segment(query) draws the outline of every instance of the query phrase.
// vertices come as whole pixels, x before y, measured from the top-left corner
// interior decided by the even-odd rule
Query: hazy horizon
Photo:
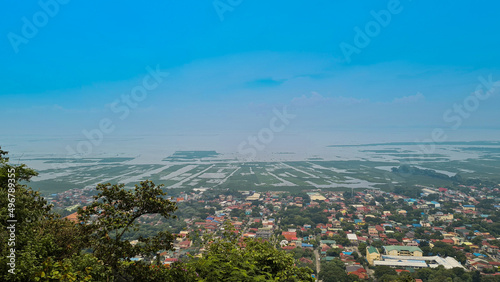
[[[138,5],[126,1],[119,4],[73,2],[50,7],[37,3],[8,3],[3,11],[0,32],[6,35],[0,47],[0,100],[2,105],[0,139],[3,148],[18,156],[26,153],[91,155],[106,153],[145,153],[154,149],[172,152],[178,150],[211,150],[252,155],[283,151],[317,151],[330,144],[342,144],[403,141],[499,140],[500,119],[496,118],[499,104],[500,56],[496,50],[500,39],[495,35],[499,24],[494,15],[498,2],[464,2],[391,1],[357,3],[320,1],[312,5],[294,1],[285,4],[254,1],[244,1],[222,10],[210,2],[202,3],[194,2],[170,3],[154,1]],[[259,144],[250,145],[249,136],[257,136]]]

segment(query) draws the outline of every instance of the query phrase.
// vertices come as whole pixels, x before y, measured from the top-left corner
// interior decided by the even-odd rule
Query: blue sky
[[[96,128],[102,118],[110,118],[116,126],[113,135],[180,133],[194,134],[198,132],[219,133],[227,132],[252,133],[266,125],[273,114],[273,107],[289,106],[298,116],[287,130],[298,134],[333,132],[347,128],[358,130],[373,128],[384,129],[450,127],[455,123],[445,121],[442,115],[456,103],[460,104],[477,88],[479,76],[500,80],[499,27],[497,1],[315,1],[191,1],[89,1],[45,1],[37,2],[6,2],[0,12],[0,100],[2,124],[1,134],[4,138],[29,134],[55,136],[69,134],[79,135],[83,129]],[[138,85],[148,73],[146,66],[159,69],[170,74],[122,121],[111,109],[112,103]],[[500,126],[497,111],[500,104],[497,92],[470,113],[454,131],[475,128],[495,130]],[[390,5],[396,5],[399,13],[391,13],[391,19],[370,38],[370,42],[347,60],[340,47],[342,42],[355,46],[356,26],[363,30],[374,20],[373,12],[388,11]],[[43,6],[39,3],[48,3],[52,12],[29,38],[23,36],[24,18],[30,22],[43,21]],[[223,7],[236,3],[220,17],[213,3]],[[12,44],[13,38],[25,40]]]

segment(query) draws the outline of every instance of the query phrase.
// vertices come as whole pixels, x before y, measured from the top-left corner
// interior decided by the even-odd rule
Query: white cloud
[[[419,92],[417,94],[403,97],[399,98],[395,98],[392,102],[394,104],[409,104],[419,102],[425,100],[425,98],[423,94]]]
[[[311,96],[301,95],[303,96],[293,98],[291,102],[292,105],[298,107],[308,107],[320,105],[349,105],[366,103],[370,101],[367,99],[359,99],[351,97],[341,97],[343,96],[335,97],[325,97],[320,94],[316,92],[312,92]]]
[[[299,96],[301,97],[296,97],[292,99],[291,104],[298,107],[303,107],[314,106],[320,104],[327,103],[331,101],[331,98],[324,97],[320,94],[316,92],[312,92],[311,96],[309,98],[305,95]]]

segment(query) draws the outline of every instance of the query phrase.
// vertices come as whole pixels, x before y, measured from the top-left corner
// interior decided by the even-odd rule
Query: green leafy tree
[[[229,228],[219,238],[204,242],[206,250],[202,258],[192,258],[187,261],[174,264],[172,268],[144,263],[131,263],[130,258],[139,255],[151,258],[156,251],[171,249],[174,237],[169,233],[161,230],[156,235],[147,233],[147,238],[139,237],[139,243],[134,245],[126,239],[126,234],[140,231],[136,220],[147,214],[154,214],[168,219],[177,208],[175,204],[169,201],[161,186],[157,186],[150,181],[143,181],[132,190],[126,190],[124,185],[98,184],[95,202],[83,209],[79,209],[79,223],[75,223],[59,218],[39,193],[19,183],[28,181],[38,173],[22,165],[14,166],[9,163],[5,152],[0,149],[0,240],[7,243],[10,236],[6,223],[12,213],[17,221],[15,246],[16,264],[15,275],[10,274],[8,265],[11,248],[1,247],[0,252],[0,281],[177,281],[313,281],[312,270],[306,267],[296,267],[293,255],[277,249],[273,243],[249,239],[242,239]],[[15,211],[10,203],[8,194],[15,196]]]
[[[335,259],[331,261],[324,263],[321,264],[321,269],[317,277],[325,282],[348,282],[352,280],[350,279],[345,271],[345,267],[343,262],[339,259]]]
[[[68,260],[80,250],[80,234],[73,224],[65,220],[60,219],[58,215],[51,213],[51,208],[39,192],[33,190],[22,183],[29,182],[32,177],[39,174],[25,165],[11,165],[6,152],[0,149],[0,238],[2,245],[0,252],[0,281],[28,281],[33,280],[38,276],[46,276],[45,270],[49,260],[56,261]],[[71,275],[78,276],[77,269],[73,267]],[[14,220],[17,222],[7,222],[7,220]]]
[[[143,181],[132,191],[124,189],[124,185],[101,184],[97,186],[98,195],[94,196],[95,201],[84,209],[78,208],[79,220],[85,224],[80,225],[82,230],[87,235],[85,243],[91,248],[94,255],[112,269],[114,276],[124,280],[134,280],[131,276],[125,272],[123,261],[139,255],[146,256],[151,256],[158,251],[171,249],[174,238],[172,234],[166,231],[160,231],[155,235],[147,238],[139,237],[138,243],[134,245],[128,240],[122,239],[126,231],[138,231],[138,225],[136,221],[139,217],[149,214],[157,214],[167,219],[171,217],[173,212],[177,209],[176,205],[168,199],[162,189],[162,185],[156,186],[152,181]]]
[[[224,232],[218,238],[206,238],[207,245],[206,251],[201,258],[195,258],[183,263],[175,264],[173,268],[173,272],[168,273],[169,277],[173,281],[275,281],[314,281],[311,275],[313,271],[308,268],[295,266],[295,261],[292,254],[278,249],[270,242],[248,238],[243,240],[234,230],[230,225],[226,223]]]
[[[393,269],[387,266],[376,266],[374,275],[379,279],[380,279],[384,276],[392,276],[397,275],[396,271]]]
[[[339,257],[339,256],[342,251],[341,249],[337,248],[333,248],[328,250],[327,251],[326,253],[328,257],[329,256]]]
[[[362,242],[358,245],[358,249],[359,253],[360,253],[364,256],[366,253],[366,249],[368,245],[366,243]]]
[[[258,207],[254,206],[253,208],[252,206],[252,211],[251,216],[254,217],[259,217],[261,216],[260,211],[260,209]]]

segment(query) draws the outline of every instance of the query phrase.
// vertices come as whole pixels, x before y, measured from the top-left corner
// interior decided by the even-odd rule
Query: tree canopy
[[[142,261],[134,262],[130,259],[136,256],[151,257],[161,250],[170,250],[175,237],[169,232],[163,230],[146,238],[140,236],[134,245],[125,234],[135,231],[140,227],[136,222],[141,216],[150,214],[159,215],[164,218],[174,218],[173,214],[178,208],[163,191],[162,186],[146,180],[129,190],[122,185],[100,184],[96,187],[97,194],[94,198],[94,202],[84,208],[79,208],[78,222],[69,221],[52,212],[52,208],[38,191],[34,191],[20,182],[27,182],[38,173],[24,165],[12,166],[6,156],[7,152],[0,150],[0,239],[5,243],[10,235],[6,225],[11,213],[17,221],[15,235],[15,274],[8,273],[11,248],[1,247],[0,252],[0,280],[5,281],[183,281],[313,281],[310,268],[296,266],[293,255],[275,247],[271,242],[240,238],[229,225],[219,237],[205,238],[202,243],[206,251],[201,258],[193,257],[176,263],[170,268]],[[8,193],[15,197],[15,205],[10,205]]]
[[[121,271],[122,262],[138,255],[146,256],[151,255],[160,250],[171,250],[174,237],[167,231],[160,231],[154,236],[146,238],[140,237],[137,244],[132,244],[130,240],[121,239],[128,230],[138,230],[137,219],[143,215],[152,214],[158,214],[165,218],[170,218],[172,213],[177,209],[176,204],[167,199],[161,185],[157,187],[152,181],[143,181],[132,191],[124,189],[124,185],[101,184],[97,186],[98,195],[94,196],[95,201],[84,209],[78,208],[79,219],[82,223],[80,227],[86,235],[85,239],[86,246],[92,249],[94,255],[106,265],[111,267],[114,275],[126,279],[127,275]]]

